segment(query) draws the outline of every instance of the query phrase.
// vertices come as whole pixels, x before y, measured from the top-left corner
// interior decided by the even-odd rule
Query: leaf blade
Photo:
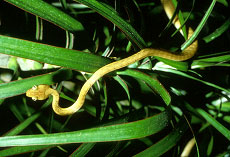
[[[40,62],[47,63],[64,67],[76,70],[87,72],[94,72],[101,67],[111,62],[109,59],[103,57],[80,51],[67,49],[38,43],[33,42],[19,39],[0,35],[0,52],[4,54],[20,57],[35,60]]]
[[[78,21],[67,14],[58,9],[51,5],[41,0],[4,0],[22,9],[40,17],[57,25],[68,31],[73,32],[80,31],[84,29],[83,25]]]
[[[113,23],[118,27],[126,34],[128,38],[136,44],[137,44],[138,47],[142,49],[143,48],[147,47],[147,46],[144,40],[137,32],[132,26],[119,16],[115,10],[107,5],[101,2],[99,2],[95,0],[74,0],[88,6],[90,8],[96,11],[103,16]]]
[[[74,143],[91,142],[116,141],[133,139],[140,138],[151,135],[158,132],[167,126],[169,122],[170,114],[168,110],[166,110],[158,114],[148,118],[136,121],[127,123],[94,128],[84,130],[60,133],[33,135],[10,136],[4,137],[0,137],[0,147],[17,146],[41,145]]]

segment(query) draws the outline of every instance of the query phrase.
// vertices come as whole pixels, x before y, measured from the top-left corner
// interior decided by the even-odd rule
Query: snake
[[[108,64],[98,69],[84,84],[81,89],[78,97],[75,103],[68,107],[64,108],[62,108],[59,104],[59,93],[48,85],[43,85],[43,84],[36,86],[34,86],[26,92],[26,97],[30,97],[34,100],[44,100],[48,98],[50,94],[51,95],[53,96],[52,107],[55,113],[62,116],[69,115],[76,113],[83,105],[85,101],[85,98],[92,85],[102,77],[107,74],[111,72],[125,67],[131,64],[150,56],[157,57],[165,58],[166,59],[176,61],[184,61],[189,59],[193,57],[195,54],[198,48],[198,41],[196,40],[185,49],[182,52],[178,53],[174,53],[167,50],[156,49],[152,48],[145,48],[134,54],[128,57]],[[161,0],[162,5],[169,19],[172,18],[175,8],[171,0]],[[176,15],[173,20],[172,22],[177,29],[180,29],[181,24],[180,23],[177,15]],[[191,37],[194,32],[192,28],[190,26],[188,29],[188,39]],[[183,32],[180,30],[180,32],[183,36]]]

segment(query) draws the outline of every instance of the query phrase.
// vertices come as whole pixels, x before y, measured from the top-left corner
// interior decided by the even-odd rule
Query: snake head
[[[36,86],[36,85],[31,88],[32,89],[27,90],[26,95],[27,97],[31,97],[32,99],[32,100],[36,101],[37,100],[44,100],[48,98],[49,96],[49,94],[46,94],[50,92],[46,92],[50,89],[49,85],[40,85]]]

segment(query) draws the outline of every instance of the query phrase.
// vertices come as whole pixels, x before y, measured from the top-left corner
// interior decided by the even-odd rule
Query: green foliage
[[[194,36],[183,44],[184,38],[172,27],[171,20],[167,19],[160,2],[132,0],[122,1],[84,0],[75,0],[71,3],[65,0],[58,1],[24,0],[6,0],[0,3],[1,27],[0,34],[0,98],[0,117],[1,121],[0,156],[7,156],[20,154],[32,156],[154,156],[179,156],[183,153],[192,156],[230,156],[229,144],[230,138],[230,87],[229,82],[230,50],[228,4],[227,0],[218,0],[197,2],[187,1],[179,2],[177,9],[180,20],[186,25],[183,30],[190,25],[195,31]],[[70,105],[75,101],[84,82],[99,68],[113,61],[106,57],[117,57],[115,60],[129,56],[143,48],[148,47],[162,48],[174,51],[178,49],[182,50],[195,39],[199,39],[199,48],[195,57],[185,62],[177,62],[159,58],[150,57],[107,75],[98,81],[92,88],[88,94],[83,108],[73,115],[65,117],[57,116],[51,108],[52,96],[48,100],[34,102],[23,94],[34,85],[45,84],[53,85],[59,91],[61,98],[60,104],[64,107]]]

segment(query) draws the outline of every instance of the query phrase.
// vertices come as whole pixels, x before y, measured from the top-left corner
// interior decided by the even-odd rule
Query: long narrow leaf
[[[19,154],[31,152],[40,150],[49,148],[57,146],[58,145],[39,145],[37,146],[32,146],[34,147],[28,146],[14,147],[6,149],[0,151],[0,156],[10,156]]]
[[[67,80],[71,78],[71,71],[67,69],[64,69],[54,72],[38,76],[20,80],[7,83],[4,83],[0,84],[0,99],[9,97],[25,93],[26,91],[35,85],[43,84],[47,84],[50,85],[63,80]]]
[[[11,136],[16,135],[20,133],[22,131],[37,119],[41,114],[40,112],[38,113],[37,113],[31,116],[17,126],[9,132],[3,136]]]
[[[133,139],[140,138],[154,134],[158,132],[167,126],[169,121],[170,115],[168,111],[166,110],[154,116],[141,120],[128,123],[108,126],[89,129],[77,131],[62,133],[57,133],[42,135],[28,135],[14,136],[0,137],[0,147],[18,146],[41,145],[57,144],[78,143],[87,142],[112,141],[116,141]]]
[[[193,80],[200,82],[211,87],[215,88],[219,90],[222,90],[228,93],[229,93],[229,90],[226,89],[215,84],[199,79],[193,76],[191,76],[183,72],[179,71],[173,69],[163,68],[158,67],[157,70],[168,72],[176,74],[181,76],[186,77]]]
[[[186,42],[182,44],[181,49],[182,50],[183,50],[191,44],[199,34],[202,29],[204,26],[214,7],[216,2],[216,0],[212,0],[212,2],[209,7],[205,14],[200,23],[197,27],[193,34]]]
[[[132,26],[119,16],[115,10],[109,6],[104,3],[94,0],[74,0],[88,6],[90,8],[96,11],[103,16],[113,23],[123,31],[131,41],[133,41],[141,49],[146,47],[147,46],[144,40],[143,39]]]
[[[116,73],[119,75],[124,75],[131,76],[135,78],[139,79],[145,82],[150,85],[151,88],[158,93],[167,105],[169,105],[171,101],[171,98],[169,94],[160,82],[156,79],[154,79],[154,78],[139,71],[137,71],[130,69],[128,69],[124,71],[120,71]]]
[[[83,143],[82,145],[78,147],[78,149],[71,154],[70,157],[77,157],[75,156],[80,157],[85,157],[90,150],[94,147],[96,143]]]
[[[203,118],[215,128],[230,141],[230,130],[225,127],[210,115],[208,113],[201,109],[197,109],[197,110]]]
[[[88,53],[83,52],[75,50],[71,50],[63,48],[51,46],[43,44],[27,41],[10,37],[0,35],[0,53],[2,53],[14,56],[30,59],[45,63],[47,63],[64,67],[81,71],[88,72],[94,72],[99,68],[105,65],[106,64],[110,63],[110,60],[105,58]]]
[[[162,139],[155,144],[150,147],[142,152],[134,156],[137,157],[142,157],[142,156],[146,157],[150,157],[154,156],[155,157],[160,156],[169,150],[174,146],[176,145],[179,140],[180,140],[187,128],[187,125],[185,121],[183,120],[181,120],[176,128],[172,132]]]
[[[214,40],[220,36],[226,31],[229,29],[230,25],[230,18],[229,18],[223,23],[225,24],[223,24],[212,33],[205,37],[203,37],[203,40],[207,43],[208,43]]]
[[[58,9],[51,5],[41,0],[5,0],[10,3],[11,3],[20,8],[31,13],[40,17],[57,25],[65,29],[66,30],[73,32],[80,31],[84,29],[81,23],[67,14]]]

